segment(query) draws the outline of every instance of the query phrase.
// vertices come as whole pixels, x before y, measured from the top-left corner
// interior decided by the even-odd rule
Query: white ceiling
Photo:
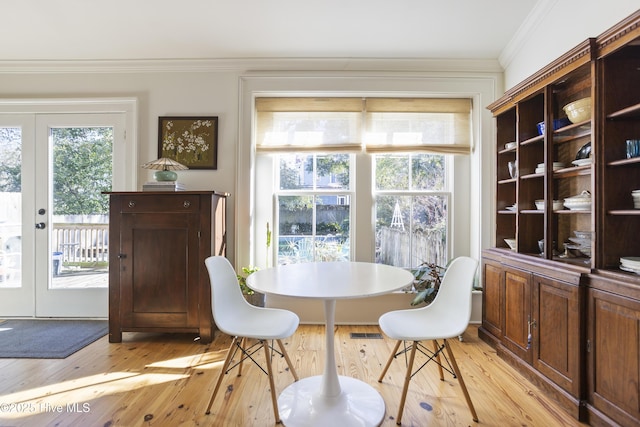
[[[288,58],[422,58],[462,59],[497,59],[505,48],[525,25],[536,5],[544,0],[213,0],[2,0],[3,15],[0,27],[0,61],[81,60]]]

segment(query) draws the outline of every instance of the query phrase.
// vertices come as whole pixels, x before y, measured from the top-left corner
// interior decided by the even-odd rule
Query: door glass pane
[[[111,190],[112,178],[113,127],[66,127],[51,129],[53,185],[53,213],[51,233],[52,265],[51,272],[52,276],[51,289],[108,287],[108,196],[101,193]]]
[[[22,264],[21,256],[22,228],[21,160],[22,142],[22,133],[20,128],[10,127],[0,127],[0,287],[9,288],[22,286],[21,270]]]

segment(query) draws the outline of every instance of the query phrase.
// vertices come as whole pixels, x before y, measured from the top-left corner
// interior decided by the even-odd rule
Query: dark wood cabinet
[[[502,266],[500,260],[500,256],[492,252],[486,251],[483,257],[481,266],[483,279],[483,289],[482,296],[483,300],[482,321],[482,326],[479,330],[480,336],[486,341],[492,341],[494,344],[499,341],[503,334],[504,316],[504,276]]]
[[[483,323],[479,330],[480,337],[495,346],[498,353],[550,394],[575,417],[594,425],[640,426],[640,272],[621,268],[621,257],[640,257],[640,206],[635,206],[631,191],[640,190],[640,156],[628,158],[625,140],[640,139],[640,10],[625,20],[595,38],[588,39],[506,93],[489,107],[496,120],[496,208],[495,247],[483,250],[484,308]],[[591,113],[573,122],[566,121],[564,105],[585,98],[591,99]],[[565,199],[589,191],[591,203],[580,209],[568,208]],[[579,159],[578,154],[589,143],[591,148],[590,160]],[[518,164],[518,175],[509,174],[509,163]],[[504,239],[515,239],[515,246],[510,249]]]
[[[522,255],[512,255],[499,249],[488,249],[483,252],[484,285],[489,291],[486,295],[483,323],[479,330],[480,337],[494,345],[499,355],[516,367],[535,383],[554,397],[569,412],[579,419],[583,409],[579,401],[584,387],[583,377],[584,357],[580,347],[584,333],[581,320],[581,307],[580,282],[584,279],[580,270],[554,267],[553,261],[532,259]]]
[[[581,370],[584,365],[580,344],[583,340],[584,329],[581,322],[580,312],[580,286],[545,277],[534,275],[533,280],[532,314],[530,322],[532,358],[533,367],[544,376],[569,394],[565,407],[579,417],[581,390]]]
[[[507,266],[504,266],[504,272],[505,292],[504,305],[505,318],[504,333],[502,340],[502,344],[513,353],[526,362],[531,363],[531,357],[529,349],[531,342],[530,330],[529,327],[531,319],[531,273]]]
[[[213,254],[225,255],[226,194],[211,192],[144,192],[110,193],[110,227],[109,342],[122,342],[122,331],[173,332],[196,332],[204,343],[211,341],[214,327],[211,312],[210,285],[204,262],[205,258]]]
[[[588,335],[587,344],[589,385],[587,396],[588,422],[593,425],[608,425],[637,426],[640,417],[640,279],[622,282],[615,273],[591,275],[588,299]]]

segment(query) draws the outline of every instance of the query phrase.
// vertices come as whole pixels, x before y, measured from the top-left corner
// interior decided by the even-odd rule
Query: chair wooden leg
[[[233,337],[232,341],[230,345],[221,370],[218,377],[215,387],[209,402],[205,413],[210,415],[210,410],[216,395],[219,390],[221,384],[226,371],[231,361],[232,356],[234,352],[235,347],[238,337]]]
[[[387,371],[390,366],[399,347],[402,341],[398,340],[393,350],[390,355],[386,364],[378,380],[378,382],[382,382],[383,379]]]
[[[440,354],[438,350],[438,344],[437,340],[432,340],[433,346],[434,351],[436,355],[436,359],[441,381],[444,381],[444,377],[443,368],[442,369]]]
[[[448,354],[451,361],[452,366],[457,377],[461,387],[467,403],[472,415],[472,419],[476,422],[478,422],[478,418],[476,412],[465,384],[461,373],[457,364],[453,353],[447,341],[448,340],[444,340],[444,344],[446,348]]]
[[[263,340],[263,346],[265,354],[266,363],[267,369],[270,385],[272,401],[275,418],[275,421],[277,424],[281,422],[278,409],[275,387],[273,374],[272,371],[270,348],[267,340]]]
[[[295,381],[298,381],[298,376],[289,357],[281,340],[282,339],[278,339],[276,340],[281,351],[292,374],[293,376]]]
[[[400,403],[396,423],[397,425],[401,425],[401,420],[408,390],[409,384],[412,374],[412,369],[418,344],[418,341],[414,341],[411,350],[408,364],[406,372],[404,384]]]
[[[244,354],[242,353],[240,353],[240,359],[238,367],[238,373],[237,375],[238,377],[242,375],[243,362],[244,358]],[[241,349],[245,349],[246,347],[246,342],[247,338],[246,337],[242,337],[240,344]]]

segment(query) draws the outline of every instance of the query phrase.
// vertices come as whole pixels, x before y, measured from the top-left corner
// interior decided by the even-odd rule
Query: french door
[[[43,317],[108,317],[108,250],[107,197],[101,192],[123,187],[116,182],[123,173],[118,167],[117,152],[123,152],[126,113],[83,113],[79,114],[0,114],[0,316]]]

